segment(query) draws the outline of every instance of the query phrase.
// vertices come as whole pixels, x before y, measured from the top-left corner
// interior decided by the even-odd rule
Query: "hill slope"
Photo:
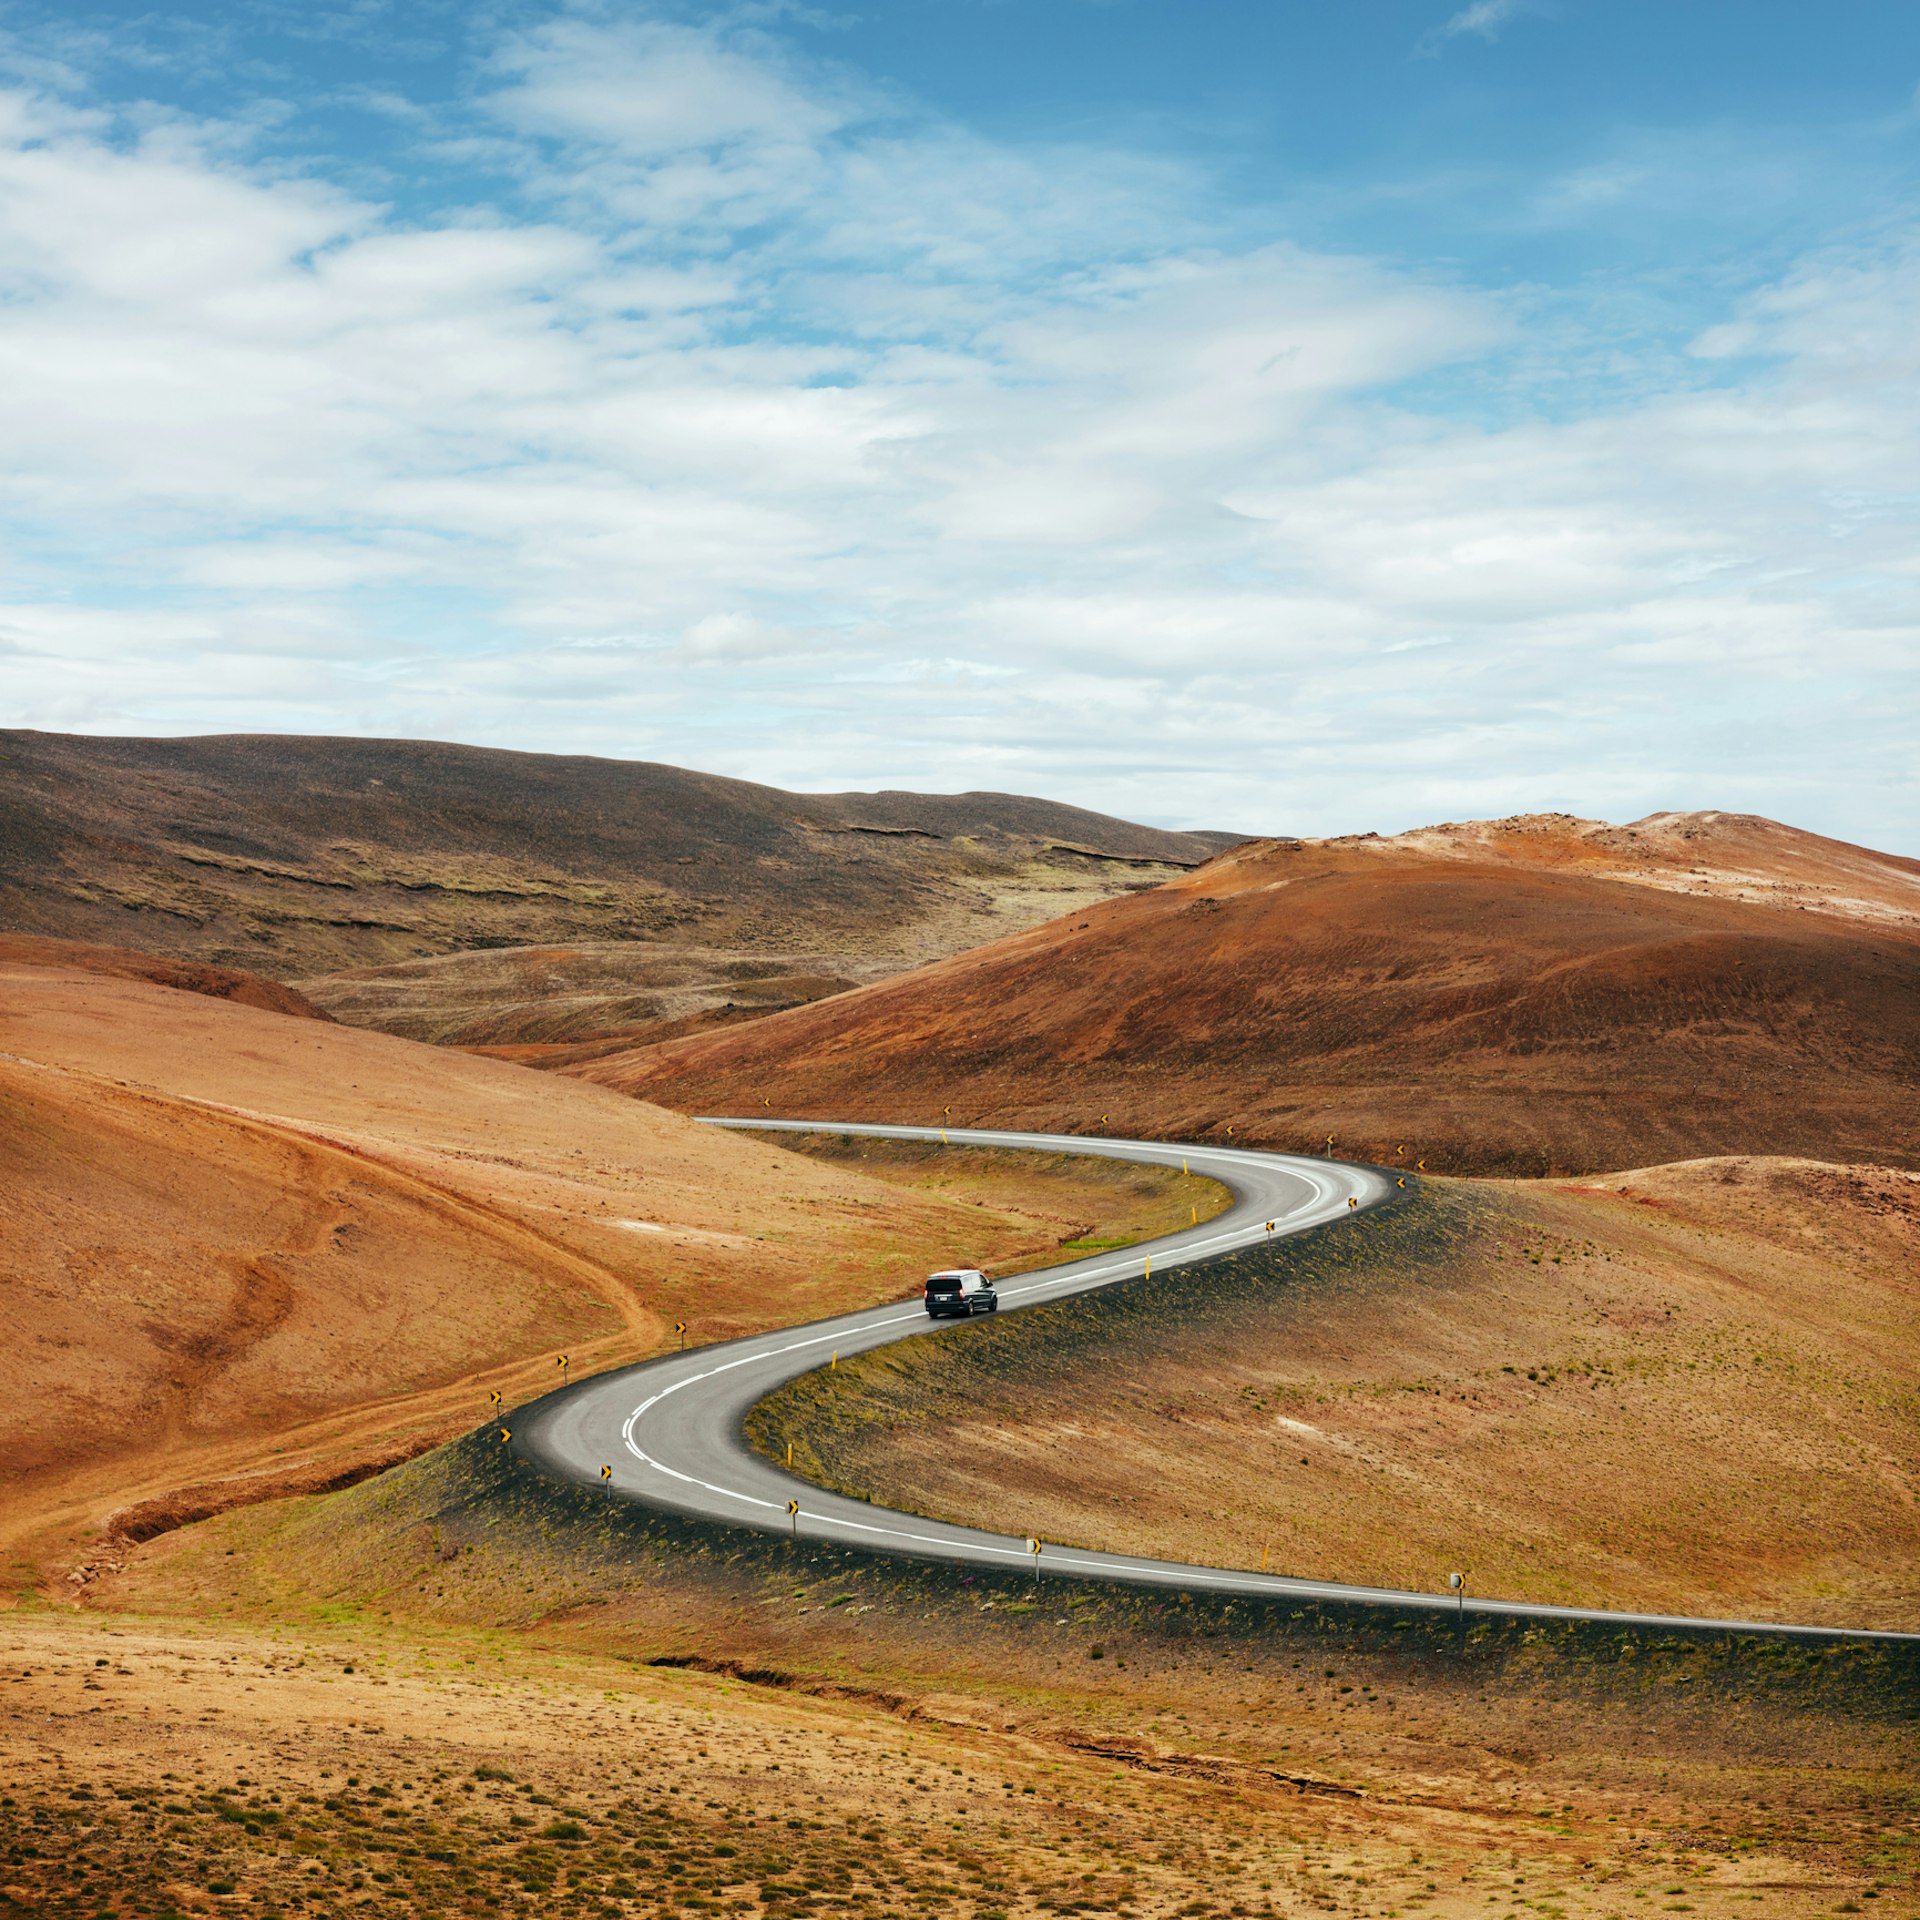
[[[608,1057],[572,1070],[675,1106],[885,1119],[1026,1126],[1120,1132],[1261,1142],[1393,1159],[1401,1143],[1439,1169],[1540,1174],[1750,1152],[1920,1165],[1920,865],[1743,816],[1660,815],[1625,829],[1553,816],[1427,830],[1397,838],[1251,843],[1160,889],[1104,905],[840,998],[737,1028]]]
[[[122,978],[226,1000],[254,1008],[308,1019],[327,1020],[331,1017],[290,986],[246,971],[173,959],[136,950],[29,935],[0,933],[0,966],[46,967]]]
[[[274,736],[126,739],[0,731],[0,927],[189,956],[287,978],[481,947],[631,941],[930,958],[1072,904],[1198,864],[1236,836],[1168,833],[1043,800],[996,794],[799,794],[658,764],[506,752],[440,743]]]
[[[337,1479],[486,1418],[490,1387],[513,1403],[552,1384],[558,1350],[583,1370],[650,1351],[681,1318],[701,1340],[887,1299],[959,1248],[996,1263],[1052,1251],[1068,1221],[954,1193],[915,1192],[714,1130],[585,1084],[152,982],[134,954],[125,973],[32,963],[0,949],[0,1289],[8,1338],[0,1347],[0,1544],[12,1548],[14,1578],[117,1510],[135,1534],[248,1497]],[[1068,1220],[1090,1218],[1087,1181],[1061,1180]]]

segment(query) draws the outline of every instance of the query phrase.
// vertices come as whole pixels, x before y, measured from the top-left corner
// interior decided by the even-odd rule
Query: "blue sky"
[[[8,723],[93,732],[366,732],[663,759],[798,787],[1008,787],[1174,824],[1328,833],[1556,807],[1620,819],[1667,807],[1731,807],[1920,853],[1920,208],[1920,8],[1624,1],[889,0],[880,6],[78,4],[0,9],[0,703]]]

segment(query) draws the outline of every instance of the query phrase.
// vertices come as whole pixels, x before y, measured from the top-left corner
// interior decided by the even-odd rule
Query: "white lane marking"
[[[673,1467],[647,1452],[635,1438],[635,1428],[645,1415],[673,1393],[742,1367],[917,1319],[912,1312],[862,1320],[856,1327],[832,1329],[778,1346],[764,1346],[669,1383],[632,1410],[623,1423],[620,1437],[638,1463],[674,1480],[726,1500],[772,1512],[785,1510],[785,1503],[708,1481]],[[1332,1204],[1342,1196],[1341,1187],[1320,1168],[1257,1154],[1225,1151],[1206,1153],[1208,1161],[1228,1160],[1266,1172],[1283,1171],[1309,1187],[1310,1198],[1280,1216],[1292,1227],[1306,1227],[1337,1216]],[[1000,1545],[990,1536],[970,1538],[960,1534],[923,1534],[801,1508],[797,1517],[825,1522],[850,1530],[918,1545],[966,1548],[974,1553],[1025,1559],[1025,1546]],[[999,1289],[1008,1297],[1041,1294],[1063,1287],[1081,1290],[1137,1272],[1150,1253],[1144,1250],[1140,1260],[1127,1259],[1094,1267],[1076,1267],[1052,1279]],[[1206,1237],[1165,1236],[1176,1242],[1175,1255],[1180,1265],[1211,1251],[1258,1243],[1268,1237],[1264,1220]],[[1154,1570],[1151,1563],[1061,1554],[1049,1564],[1146,1572]],[[1238,1575],[1193,1570],[1197,1583],[1233,1583]],[[1146,1153],[1170,1161],[1168,1150],[1142,1142]],[[1365,1192],[1366,1180],[1349,1177],[1352,1185]],[[898,1132],[911,1136],[925,1131],[903,1128]],[[987,1136],[1014,1141],[1021,1135]],[[1064,1136],[1039,1136],[1043,1140],[1071,1139]],[[1281,1584],[1276,1591],[1301,1591]]]
[[[1097,1555],[1062,1549],[1048,1557],[1047,1566],[1107,1574],[1134,1573],[1166,1586],[1226,1586],[1291,1598],[1378,1602],[1435,1611],[1454,1604],[1449,1596],[1305,1581],[1293,1577]],[[1539,1603],[1476,1600],[1474,1610],[1518,1618],[1593,1619],[1656,1627],[1709,1627],[1750,1632],[1785,1631],[1818,1638],[1908,1639],[1896,1633],[1574,1609]],[[779,1509],[782,1504],[701,1480],[673,1469],[643,1453],[632,1439],[633,1423],[672,1391],[736,1367],[848,1336],[844,1326],[777,1349],[760,1349],[667,1386],[627,1416],[622,1435],[634,1457],[662,1473],[720,1497],[763,1508]],[[802,1508],[799,1517],[884,1538],[980,1557],[1029,1558],[1025,1546],[1001,1546],[990,1536],[970,1537],[959,1530],[946,1534],[920,1534]],[[1345,1217],[1345,1211],[1317,1212],[1340,1192],[1312,1166],[1246,1150],[1206,1149],[1205,1158],[1273,1171],[1276,1167],[1312,1185],[1316,1196],[1305,1208],[1279,1215],[1295,1230]],[[1037,1293],[1065,1283],[1089,1286],[1103,1278],[1135,1270],[1129,1261],[1074,1273],[1018,1290]],[[905,1128],[846,1128],[824,1123],[787,1123],[776,1130],[839,1131],[930,1138],[933,1130]],[[974,1135],[972,1139],[1030,1146],[1037,1141],[1095,1151],[1094,1144],[1073,1136]],[[1181,1248],[1184,1255],[1214,1244],[1254,1244],[1267,1238],[1264,1226]],[[1356,1167],[1349,1176],[1360,1197],[1385,1194],[1384,1186]],[[850,1331],[900,1324],[919,1317],[912,1312],[864,1322]],[[1109,1153],[1106,1158],[1150,1158],[1154,1143],[1124,1143],[1148,1149],[1140,1155]],[[715,1121],[752,1130],[754,1122]]]

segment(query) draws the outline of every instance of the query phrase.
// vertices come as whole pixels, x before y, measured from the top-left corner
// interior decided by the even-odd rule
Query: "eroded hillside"
[[[509,1044],[604,1038],[705,1009],[746,1012],[799,1003],[1164,879],[1202,862],[1238,836],[1164,832],[1048,801],[1003,794],[801,794],[654,763],[508,752],[431,742],[265,736],[149,740],[0,731],[0,928],[144,949],[298,981],[317,1002],[357,1023],[407,1035]]]
[[[950,1107],[955,1124],[1109,1130],[1146,1137],[1234,1139],[1387,1160],[1402,1146],[1437,1169],[1541,1175],[1753,1151],[1920,1166],[1920,865],[1742,817],[1693,814],[1612,829],[1556,816],[1361,840],[1252,843],[1152,892],[1111,902],[858,992],[742,1027],[607,1056],[571,1070],[671,1105],[694,1108],[770,1099],[774,1112],[916,1122]]]

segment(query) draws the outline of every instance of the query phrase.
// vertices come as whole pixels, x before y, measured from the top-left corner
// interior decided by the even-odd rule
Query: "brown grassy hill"
[[[658,764],[508,752],[441,743],[282,736],[128,739],[4,731],[0,746],[0,927],[157,951],[292,978],[476,948],[627,942],[895,956],[908,965],[1201,862],[1236,836],[1161,832],[1045,800],[990,794],[799,794]]]
[[[915,1192],[716,1131],[586,1084],[120,975],[0,957],[0,1472],[0,1544],[12,1548],[15,1582],[116,1511],[135,1531],[278,1489],[323,1483],[484,1420],[492,1387],[512,1403],[551,1384],[558,1351],[583,1371],[651,1350],[679,1318],[702,1340],[891,1298],[957,1250],[997,1264],[1046,1252],[1104,1205],[1091,1180],[1064,1174],[1056,1201],[1015,1210],[993,1189]]]
[[[1449,1170],[1543,1174],[1747,1152],[1920,1165],[1920,865],[1744,817],[1697,813],[1614,828],[1552,816],[1363,839],[1251,843],[1153,892],[1121,899],[828,1002],[571,1069],[679,1108],[872,1118],[1032,1125],[1131,1133],[1324,1147],[1374,1159],[1421,1158]]]

